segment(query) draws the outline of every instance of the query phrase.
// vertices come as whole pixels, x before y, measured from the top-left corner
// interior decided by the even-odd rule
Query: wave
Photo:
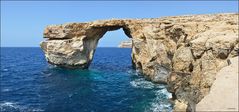
[[[134,88],[138,88],[149,89],[153,91],[156,97],[153,99],[152,100],[149,104],[149,105],[145,110],[145,112],[172,112],[172,104],[168,101],[170,100],[166,100],[172,98],[172,94],[168,92],[165,86],[165,85],[156,84],[151,82],[152,81],[147,81],[147,80],[143,78],[138,78],[140,79],[136,79],[130,82],[131,86],[136,87]]]
[[[16,103],[12,102],[1,102],[0,104],[0,108],[1,112],[42,112],[45,110],[34,108],[30,108],[26,106],[21,106]]]
[[[136,88],[140,88],[149,89],[153,89],[155,86],[156,85],[152,83],[152,82],[144,80],[146,79],[139,78],[141,79],[137,79],[130,82],[131,86],[135,87]]]
[[[168,101],[170,100],[166,100],[164,99],[168,99],[172,98],[172,94],[170,93],[164,88],[164,89],[159,90],[155,91],[156,98],[150,103],[150,108],[149,110],[153,112],[172,112],[172,104]],[[147,110],[146,112],[148,112]]]
[[[152,82],[147,80],[144,78],[138,78],[140,79],[136,79],[130,82],[131,86],[135,87],[136,88],[152,89],[162,89],[166,87],[164,85],[156,84]]]

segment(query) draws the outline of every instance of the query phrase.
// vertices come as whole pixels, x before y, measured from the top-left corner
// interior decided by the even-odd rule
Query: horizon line
[[[39,46],[40,47],[34,46],[0,46],[2,48],[42,48]],[[104,46],[106,47],[102,46],[104,47],[95,47],[98,48],[123,48],[121,47],[116,47],[118,46],[115,47],[111,46],[113,47],[108,46],[110,47]]]

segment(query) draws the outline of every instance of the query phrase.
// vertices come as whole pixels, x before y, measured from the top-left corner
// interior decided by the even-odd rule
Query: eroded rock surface
[[[196,111],[201,112],[209,111],[226,112],[237,112],[239,111],[238,102],[238,98],[239,94],[238,93],[239,89],[238,80],[239,76],[238,78],[239,70],[238,72],[239,62],[239,57],[235,57],[230,59],[231,64],[228,66],[224,67],[217,73],[216,78],[216,79],[213,84],[208,95],[205,96],[196,106]]]
[[[173,93],[176,100],[175,110],[195,110],[195,106],[209,91],[215,79],[215,75],[221,68],[230,64],[229,58],[238,56],[238,46],[239,42],[238,35],[238,14],[214,14],[212,15],[197,15],[187,16],[167,17],[151,19],[122,19],[98,21],[83,23],[72,23],[57,25],[51,25],[46,28],[44,32],[44,37],[48,39],[41,43],[41,47],[45,54],[47,61],[50,63],[60,66],[72,68],[87,68],[91,62],[99,39],[108,31],[116,30],[122,28],[127,36],[132,39],[132,58],[134,67],[155,82],[163,83],[167,83],[169,86],[168,90]]]

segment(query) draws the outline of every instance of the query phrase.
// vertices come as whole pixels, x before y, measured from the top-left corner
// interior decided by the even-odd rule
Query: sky
[[[55,24],[61,24],[69,22],[85,22],[97,20],[116,18],[158,18],[164,16],[174,16],[181,15],[202,14],[225,13],[238,13],[238,1],[177,1],[179,2],[173,1],[1,1],[1,47],[39,47],[39,43],[44,40],[43,37],[43,32],[44,28],[48,25]],[[117,47],[120,42],[129,38],[123,33],[122,29],[108,32],[99,41],[98,47]]]

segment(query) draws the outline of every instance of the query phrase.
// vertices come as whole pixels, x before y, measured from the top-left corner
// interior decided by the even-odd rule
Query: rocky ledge
[[[196,15],[184,16],[168,17],[149,19],[125,19],[103,20],[84,23],[72,23],[57,25],[53,25],[47,26],[44,32],[44,38],[48,38],[40,44],[45,54],[47,61],[52,64],[64,67],[73,68],[87,68],[91,63],[98,41],[106,32],[123,28],[125,34],[130,38],[132,38],[132,58],[133,66],[154,82],[163,83],[168,83],[168,91],[172,92],[175,100],[175,105],[174,110],[183,110],[194,111],[197,103],[206,95],[207,95],[215,79],[216,74],[221,68],[230,64],[229,58],[238,56],[238,45],[239,41],[238,36],[238,14],[214,14],[210,15]]]

